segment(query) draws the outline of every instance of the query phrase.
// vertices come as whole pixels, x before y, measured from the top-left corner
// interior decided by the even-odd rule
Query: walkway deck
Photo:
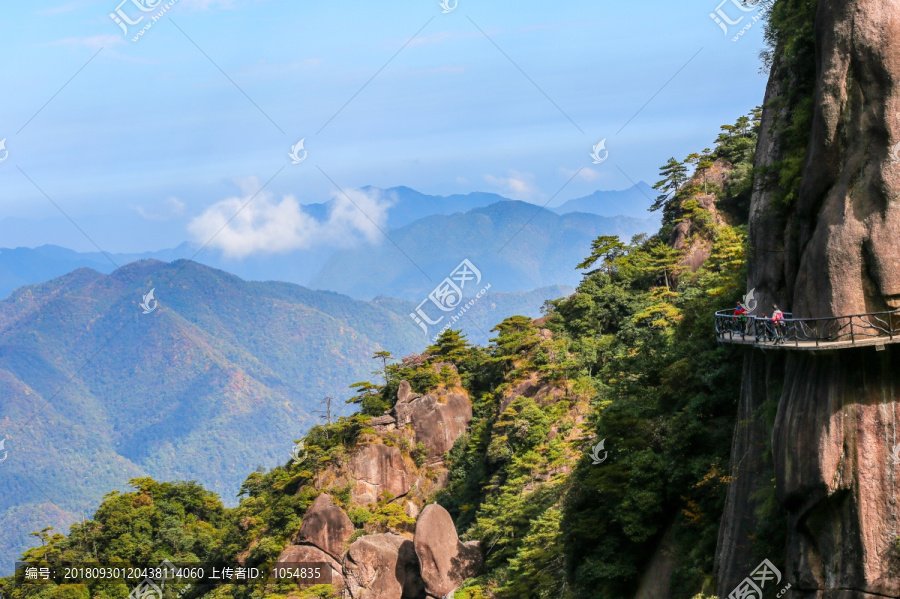
[[[837,350],[858,347],[874,346],[879,351],[887,344],[900,343],[900,310],[896,311],[821,318],[794,318],[789,313],[779,326],[768,319],[752,316],[736,317],[731,309],[716,312],[715,326],[718,342],[739,345],[745,345],[766,349],[812,351]]]

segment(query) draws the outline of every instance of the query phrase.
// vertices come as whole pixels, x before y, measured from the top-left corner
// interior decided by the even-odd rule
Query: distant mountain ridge
[[[582,277],[575,267],[590,251],[590,244],[598,235],[618,235],[628,240],[635,234],[651,231],[656,225],[651,221],[625,217],[605,217],[582,213],[559,214],[524,202],[506,201],[474,209],[464,214],[434,215],[389,232],[390,240],[377,245],[337,251],[308,285],[315,288],[333,289],[353,297],[370,298],[379,294],[420,301],[464,259],[470,260],[479,270],[494,292],[516,292],[554,285],[576,286]]]
[[[196,251],[187,243],[172,249],[138,254],[119,254],[105,255],[100,252],[84,253],[53,245],[46,245],[33,248],[0,248],[0,299],[5,298],[16,289],[23,286],[45,282],[68,273],[79,268],[89,268],[108,275],[121,265],[144,259],[153,259],[169,261],[188,257]]]
[[[401,186],[384,189],[365,185],[362,190],[368,192],[376,192],[392,204],[387,213],[387,227],[392,229],[404,226],[422,218],[434,215],[448,215],[460,212],[466,212],[472,209],[511,200],[498,194],[486,192],[473,192],[466,194],[454,194],[447,196],[440,196],[425,194],[405,186]],[[303,205],[304,211],[321,221],[325,219],[334,200],[324,203]]]
[[[210,248],[203,249],[197,244],[185,242],[171,249],[137,253],[78,252],[54,245],[45,245],[34,248],[0,248],[0,299],[8,296],[16,288],[49,280],[84,266],[108,275],[119,266],[142,259],[158,259],[166,262],[187,258],[234,274],[248,280],[278,280],[333,290],[367,299],[380,295],[411,298],[424,287],[369,284],[359,290],[342,283],[330,286],[335,278],[328,263],[341,253],[336,247],[319,247],[279,254],[255,254],[240,260],[226,258]],[[496,194],[479,192],[446,196],[427,195],[407,187],[383,189],[364,187],[365,191],[377,191],[394,203],[388,214],[388,232],[411,227],[430,238],[410,240],[415,248],[426,243],[449,256],[460,254],[454,248],[454,241],[436,233],[436,223],[458,222],[458,216],[480,210],[512,225],[517,218],[524,224],[529,217],[527,211],[553,213],[564,216],[576,212],[588,214],[586,222],[594,225],[593,235],[620,233],[624,239],[636,233],[656,230],[659,220],[645,210],[649,200],[641,192],[651,188],[642,183],[624,191],[599,191],[589,196],[572,200],[552,209],[508,199]],[[549,285],[576,285],[579,278],[568,271],[578,262],[561,265],[566,275],[560,278],[546,277],[523,277],[521,285],[505,285],[505,291],[524,291]],[[570,247],[572,240],[560,236],[556,251],[566,253],[579,262],[586,253],[581,240],[577,252]],[[305,212],[320,220],[325,220],[332,203],[304,205]],[[371,246],[362,246],[349,251],[368,253]],[[6,221],[0,221],[0,232],[6,231]],[[439,280],[447,275],[428,272]],[[434,221],[435,216],[446,220]]]
[[[649,211],[649,209],[658,193],[649,185],[642,181],[625,190],[609,191],[597,191],[590,195],[580,198],[572,199],[553,209],[556,213],[563,214],[574,212],[581,212],[611,217],[616,216],[625,216],[642,219],[651,219],[659,225],[660,218]]]

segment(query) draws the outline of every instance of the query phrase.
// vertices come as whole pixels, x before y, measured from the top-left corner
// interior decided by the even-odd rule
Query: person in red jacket
[[[776,336],[775,344],[781,343],[785,343],[784,330],[785,325],[783,312],[775,305],[773,303],[773,309],[772,322],[774,326],[775,338]]]
[[[745,306],[738,300],[734,312],[734,321],[739,333],[743,336],[745,332],[746,316],[749,312]]]

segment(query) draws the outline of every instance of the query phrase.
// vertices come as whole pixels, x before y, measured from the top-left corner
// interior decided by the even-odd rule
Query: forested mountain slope
[[[376,354],[377,374],[354,385],[358,414],[314,427],[304,439],[300,458],[246,478],[239,507],[227,509],[195,485],[134,480],[134,492],[108,497],[92,520],[74,525],[69,536],[48,537],[27,556],[52,560],[97,558],[144,562],[164,559],[266,565],[285,558],[330,563],[335,584],[300,590],[229,587],[188,590],[188,594],[243,598],[275,594],[326,597],[342,588],[347,597],[441,597],[455,588],[455,597],[624,597],[642,588],[681,599],[712,588],[716,536],[728,486],[728,459],[741,371],[731,348],[717,346],[709,314],[743,295],[746,206],[758,122],[751,117],[724,128],[713,150],[665,165],[658,203],[664,222],[660,233],[627,241],[601,236],[580,265],[589,271],[573,296],[548,303],[541,320],[512,316],[495,327],[490,345],[474,347],[452,330],[423,352],[399,360],[386,353]],[[322,539],[313,532],[323,517],[342,533]],[[34,592],[5,585],[6,594],[19,599]],[[460,565],[453,572],[440,568],[442,555]],[[102,590],[115,598],[129,589],[123,586]],[[462,540],[445,529],[451,521]]]
[[[27,533],[48,523],[61,525],[89,515],[104,494],[139,476],[199,480],[231,502],[248,470],[284,459],[283,447],[319,419],[310,413],[324,396],[335,395],[356,379],[369,373],[368,356],[381,349],[408,352],[424,345],[421,333],[406,317],[386,308],[331,293],[316,292],[290,284],[250,282],[194,263],[145,261],[128,265],[107,276],[85,268],[46,283],[19,289],[0,304],[0,432],[9,455],[0,472],[0,528],[5,569],[27,544]],[[154,287],[157,308],[146,315],[138,303]]]

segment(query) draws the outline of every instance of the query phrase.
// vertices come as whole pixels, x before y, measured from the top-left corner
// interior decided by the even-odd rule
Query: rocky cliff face
[[[319,476],[320,487],[349,489],[348,509],[396,503],[415,526],[399,523],[386,533],[356,528],[345,510],[326,493],[319,495],[303,515],[301,527],[279,558],[280,562],[324,562],[331,567],[332,584],[347,599],[423,599],[448,595],[464,580],[479,574],[483,561],[479,542],[460,543],[450,513],[437,504],[424,505],[430,495],[442,486],[447,474],[441,468],[444,455],[465,430],[472,417],[472,406],[464,391],[444,389],[423,395],[412,394],[409,383],[402,381],[396,406],[391,412],[369,422],[373,431],[357,445],[344,464],[333,466]],[[421,445],[425,448],[420,467],[403,448]]]
[[[784,583],[791,582],[793,597],[900,597],[900,561],[897,540],[900,535],[900,465],[890,456],[900,437],[900,347],[888,345],[884,353],[865,348],[808,354],[746,355],[740,417],[732,454],[734,482],[723,519],[717,558],[719,594],[725,597],[761,559],[750,550],[756,529],[751,491],[766,487],[764,446],[770,433],[777,497],[787,519]],[[833,316],[900,308],[900,163],[890,155],[900,140],[900,0],[839,0],[819,3],[816,16],[816,83],[813,118],[799,192],[793,212],[777,204],[778,190],[762,186],[755,190],[751,207],[749,287],[758,289],[764,311],[775,301],[801,317]],[[785,105],[784,47],[776,50],[757,156],[757,168],[779,164]],[[769,432],[758,410],[769,398],[778,402],[777,415]]]

